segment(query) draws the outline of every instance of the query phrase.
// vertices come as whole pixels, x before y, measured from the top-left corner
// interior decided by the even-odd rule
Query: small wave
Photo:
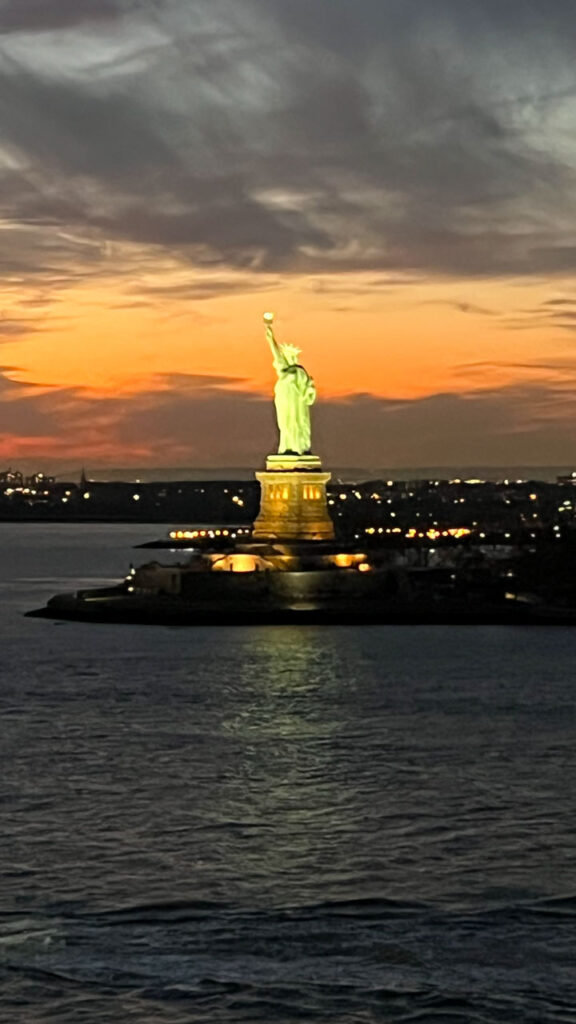
[[[539,900],[525,908],[533,913],[550,915],[571,916],[576,915],[576,893],[564,896]]]
[[[360,921],[402,918],[430,913],[431,909],[426,904],[381,898],[377,899],[357,899],[330,901],[303,905],[253,909],[217,901],[195,900],[164,901],[111,908],[86,914],[79,912],[73,913],[71,917],[89,921],[98,926],[153,925],[176,924],[196,920],[222,920],[248,923],[257,919],[263,922],[304,922],[342,918]]]
[[[173,922],[185,922],[192,919],[203,918],[229,913],[232,908],[227,904],[213,901],[197,900],[170,901],[146,904],[138,904],[122,907],[107,909],[90,914],[90,918],[95,922],[108,926],[130,924],[161,924]]]
[[[209,978],[202,978],[195,986],[181,984],[173,985],[163,985],[146,987],[140,991],[140,995],[146,999],[171,1002],[187,1000],[208,1001],[228,995],[237,995],[251,990],[252,986],[240,982],[220,980]]]
[[[31,953],[43,951],[56,945],[64,945],[64,940],[62,930],[56,923],[43,920],[39,921],[33,918],[8,916],[3,916],[0,922],[0,957],[9,957],[14,954]]]
[[[489,1018],[467,1009],[465,1013],[446,1011],[439,1009],[432,1011],[423,1011],[401,1016],[397,1018],[397,1024],[493,1024],[493,1018]]]
[[[361,919],[365,918],[402,916],[429,913],[431,908],[427,905],[419,902],[403,901],[384,898],[360,898],[356,899],[329,901],[293,908],[286,908],[286,912],[292,916],[349,917]]]

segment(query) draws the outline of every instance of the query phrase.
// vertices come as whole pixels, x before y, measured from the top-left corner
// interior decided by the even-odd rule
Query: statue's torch
[[[273,330],[274,316],[274,312],[265,312],[263,318],[266,330],[266,338],[270,346],[275,361],[274,365],[276,366],[276,361],[282,360],[280,348],[276,341]]]
[[[274,316],[274,312],[266,312],[263,316],[264,323],[266,328],[266,336],[272,347],[275,343],[273,328]]]

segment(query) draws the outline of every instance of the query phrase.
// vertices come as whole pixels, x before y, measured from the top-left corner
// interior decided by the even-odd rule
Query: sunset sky
[[[52,468],[119,466],[258,467],[275,445],[272,362],[263,336],[262,313],[275,310],[278,338],[297,344],[320,392],[313,420],[314,447],[331,466],[576,465],[576,5],[568,0],[0,0],[0,257],[4,285],[0,317],[0,465]]]

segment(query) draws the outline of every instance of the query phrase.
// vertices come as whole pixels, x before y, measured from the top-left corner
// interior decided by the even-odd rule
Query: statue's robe
[[[311,449],[311,435],[310,406],[315,402],[316,394],[314,382],[305,369],[297,363],[284,366],[280,372],[275,387],[275,405],[280,436],[279,454],[291,453],[302,454],[309,453]]]

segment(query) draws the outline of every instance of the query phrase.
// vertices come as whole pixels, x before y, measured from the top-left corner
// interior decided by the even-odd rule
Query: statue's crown
[[[292,344],[288,343],[283,343],[281,347],[283,351],[287,357],[296,358],[300,355],[301,350],[296,346]]]

